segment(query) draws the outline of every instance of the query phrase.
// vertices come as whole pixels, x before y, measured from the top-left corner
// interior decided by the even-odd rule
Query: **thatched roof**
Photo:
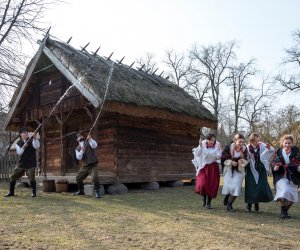
[[[31,87],[31,80],[33,75],[42,71],[48,71],[59,70],[78,90],[94,107],[98,107],[102,104],[110,72],[113,66],[113,71],[105,101],[105,109],[114,112],[141,115],[148,117],[158,117],[164,119],[179,120],[188,123],[202,125],[206,124],[209,127],[216,127],[217,123],[216,117],[196,100],[182,89],[164,78],[139,70],[134,69],[126,65],[117,63],[98,55],[88,53],[86,50],[77,50],[68,44],[50,39],[48,33],[45,38],[40,42],[40,46],[36,54],[32,59],[26,69],[26,71],[10,103],[10,109],[4,127],[8,128],[12,121],[19,111],[19,105],[22,99]]]
[[[187,93],[182,89],[164,78],[131,68],[126,65],[115,63],[97,55],[93,55],[85,51],[81,51],[74,48],[68,44],[56,41],[48,38],[45,46],[72,74],[95,98],[100,104],[104,95],[109,74],[112,66],[113,72],[110,82],[106,101],[113,101],[122,103],[161,109],[173,112],[216,122],[216,118],[204,106],[200,105],[198,101]]]

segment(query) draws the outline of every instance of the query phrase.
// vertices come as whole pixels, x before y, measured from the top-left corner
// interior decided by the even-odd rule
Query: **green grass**
[[[298,203],[289,210],[294,219],[283,221],[279,219],[279,207],[273,202],[262,204],[259,212],[246,213],[244,209],[244,199],[243,195],[237,198],[235,203],[236,213],[228,213],[222,203],[223,196],[219,193],[217,199],[213,199],[212,204],[214,208],[211,210],[201,207],[200,196],[194,193],[193,186],[186,186],[178,188],[162,188],[156,191],[131,190],[128,194],[116,196],[107,195],[98,200],[92,197],[73,196],[69,194],[48,193],[38,192],[38,197],[30,198],[30,189],[24,188],[16,188],[16,196],[7,198],[2,197],[7,191],[7,185],[1,184],[0,211],[0,249],[239,249],[300,249],[300,209]]]

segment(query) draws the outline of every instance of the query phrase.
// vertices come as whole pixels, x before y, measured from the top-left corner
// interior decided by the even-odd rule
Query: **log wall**
[[[197,127],[186,124],[157,119],[136,118],[127,116],[119,116],[118,122],[117,139],[117,160],[119,181],[124,183],[158,181],[168,181],[194,177],[194,168],[191,162],[192,156],[192,148],[198,144],[199,130]]]

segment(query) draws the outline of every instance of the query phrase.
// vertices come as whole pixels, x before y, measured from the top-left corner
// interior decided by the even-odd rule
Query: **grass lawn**
[[[2,197],[7,191],[7,185],[0,184],[0,249],[300,249],[300,207],[298,203],[289,210],[294,219],[284,220],[279,220],[279,207],[274,203],[261,204],[261,212],[245,213],[243,195],[238,197],[233,207],[237,208],[237,213],[228,213],[222,204],[223,196],[219,193],[218,197],[212,201],[213,209],[211,210],[201,207],[200,196],[195,194],[191,185],[175,188],[162,188],[157,191],[131,190],[128,194],[115,196],[105,195],[101,200],[86,196],[75,197],[68,193],[59,194],[38,192],[38,197],[30,198],[30,188],[16,188],[16,196],[7,198]]]

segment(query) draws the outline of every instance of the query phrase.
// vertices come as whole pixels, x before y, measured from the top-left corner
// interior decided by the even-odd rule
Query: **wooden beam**
[[[101,46],[99,46],[95,52],[94,51],[93,56],[95,56],[98,52],[100,50]]]
[[[86,50],[87,46],[91,43],[89,42],[83,47],[82,47],[81,51],[82,51]]]
[[[115,53],[113,51],[107,59],[108,60],[110,60],[111,56]]]
[[[145,65],[144,63],[140,68],[137,68],[139,71],[143,69]]]
[[[159,76],[160,78],[164,72],[165,71],[162,71]]]
[[[45,132],[45,126],[46,125],[42,126],[41,137],[42,144],[41,153],[41,160],[42,168],[44,173],[43,173],[45,177],[46,180],[46,141],[45,137],[46,139]],[[42,118],[42,124],[44,124],[45,118]]]
[[[135,64],[135,60],[129,67],[130,68]]]
[[[122,64],[123,59],[124,61],[125,56],[123,56],[123,58],[119,61],[118,62],[117,60],[118,64]]]
[[[151,74],[154,75],[156,73],[159,68],[158,68]]]
[[[69,44],[72,39],[72,35],[67,41],[66,43]]]
[[[45,54],[52,62],[63,75],[81,92],[83,96],[89,100],[93,105],[94,107],[98,107],[100,104],[99,102],[93,93],[92,93],[75,77],[62,63],[46,46],[43,51],[44,51]]]
[[[58,116],[59,115],[54,115],[59,124],[62,125],[63,122],[62,121]]]
[[[5,122],[4,127],[6,129],[20,101],[23,94],[28,86],[28,84],[34,70],[41,55],[45,46],[47,40],[49,36],[49,34],[47,33],[40,45],[40,46],[32,61],[32,63],[28,70],[26,75],[24,75],[24,76],[20,83],[21,86],[17,96],[13,104],[8,113],[7,118]],[[23,79],[23,83],[22,81]]]
[[[90,117],[91,121],[93,121],[93,115],[90,111],[85,105],[84,107],[83,107],[89,117]]]

